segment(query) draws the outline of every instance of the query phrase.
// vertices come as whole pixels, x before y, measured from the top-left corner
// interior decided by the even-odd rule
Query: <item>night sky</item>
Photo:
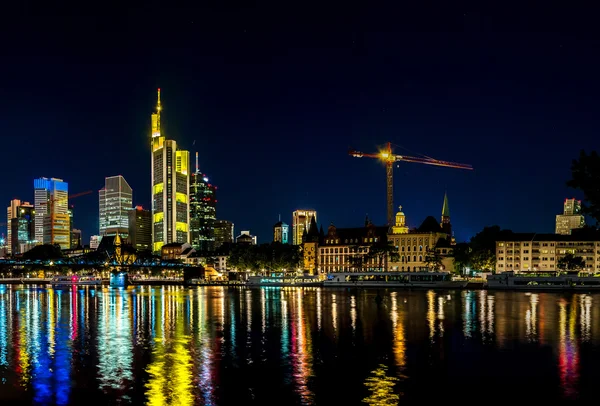
[[[68,182],[71,194],[93,189],[94,194],[75,199],[75,227],[83,229],[85,242],[98,231],[98,192],[107,176],[122,174],[134,190],[134,203],[150,207],[150,116],[156,103],[156,88],[162,88],[164,132],[193,154],[199,151],[201,169],[218,188],[217,218],[234,221],[236,230],[251,230],[261,243],[270,241],[279,213],[290,224],[293,209],[316,208],[321,225],[361,226],[367,213],[376,225],[386,224],[385,168],[378,160],[352,158],[346,153],[349,147],[372,153],[389,141],[396,145],[396,152],[472,164],[474,172],[406,163],[395,169],[395,206],[402,204],[409,226],[418,226],[427,215],[440,216],[444,191],[448,193],[453,227],[458,241],[467,240],[485,226],[495,224],[518,231],[552,232],[564,198],[580,195],[566,187],[571,161],[583,149],[599,149],[600,42],[595,18],[585,10],[473,10],[433,8],[429,11],[399,9],[311,8],[242,8],[165,9],[139,3],[139,7],[119,10],[21,9],[2,23],[3,53],[0,69],[0,156],[4,175],[0,199],[5,208],[13,197],[33,202],[33,177],[60,177]]]

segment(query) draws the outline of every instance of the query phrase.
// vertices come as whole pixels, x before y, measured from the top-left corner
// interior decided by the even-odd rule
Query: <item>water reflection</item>
[[[590,399],[596,390],[584,384],[587,374],[591,383],[599,374],[592,369],[597,360],[600,296],[593,294],[570,294],[470,291],[380,291],[385,298],[379,306],[373,299],[374,291],[351,289],[345,290],[270,288],[253,289],[214,287],[137,287],[125,289],[82,287],[53,288],[0,285],[0,403],[81,404],[90,398],[107,403],[167,405],[268,403],[276,398],[281,404],[354,403],[363,399],[371,405],[389,401],[434,400],[437,392],[445,393],[448,401],[464,376],[475,382],[469,385],[484,388],[488,379],[508,379],[513,386],[522,384],[529,392],[562,399]],[[431,375],[440,391],[430,391],[418,385]],[[515,371],[526,371],[532,379],[515,378]],[[345,383],[341,392],[338,383]]]

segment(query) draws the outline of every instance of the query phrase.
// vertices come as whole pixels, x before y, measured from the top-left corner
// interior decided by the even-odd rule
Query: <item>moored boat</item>
[[[102,279],[98,277],[85,275],[86,276],[74,275],[69,276],[57,276],[51,279],[50,283],[53,285],[102,285]]]
[[[280,287],[289,286],[321,286],[323,283],[318,276],[306,275],[297,275],[282,275],[260,276],[249,276],[246,285],[249,286],[276,286]]]
[[[446,272],[352,272],[348,273],[344,272],[328,274],[327,278],[323,283],[323,287],[391,287],[414,288],[463,288],[467,286],[468,280],[455,280],[450,273]]]
[[[488,276],[487,281],[487,289],[520,290],[600,290],[600,277],[591,275],[587,273],[554,271],[523,272],[508,271]]]

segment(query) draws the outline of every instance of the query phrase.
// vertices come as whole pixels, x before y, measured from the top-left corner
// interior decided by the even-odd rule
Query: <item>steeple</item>
[[[450,217],[450,216],[447,193],[445,192],[443,203],[442,213],[442,217]]]
[[[447,193],[445,193],[444,196],[442,212],[440,226],[441,226],[444,233],[448,234],[449,237],[453,236],[452,235],[452,230],[450,220],[450,214],[448,200]]]

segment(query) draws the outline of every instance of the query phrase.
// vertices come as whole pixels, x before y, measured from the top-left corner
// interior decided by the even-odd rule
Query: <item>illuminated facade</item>
[[[56,244],[60,245],[61,249],[70,249],[70,218],[68,212],[68,183],[61,179],[51,178],[39,178],[34,180],[35,234],[35,239],[38,244]]]
[[[10,201],[10,206],[7,207],[7,237],[6,239],[7,251],[10,255],[12,252],[12,230],[11,223],[12,219],[16,218],[18,214],[18,207],[23,203],[18,199],[14,199]],[[23,202],[24,205],[30,205],[30,203]]]
[[[198,155],[196,152],[196,171],[191,175],[190,192],[190,232],[191,244],[193,248],[199,251],[213,251],[215,247],[216,196],[216,189],[218,188],[210,183],[208,177],[200,172],[198,162]]]
[[[559,261],[568,254],[582,258],[586,264],[584,270],[591,272],[600,272],[600,234],[583,230],[576,230],[570,235],[566,235],[531,233],[513,233],[509,239],[496,242],[496,271],[501,272],[505,271],[558,270]]]
[[[99,190],[99,234],[102,236],[114,236],[118,234],[123,238],[127,238],[129,231],[129,213],[132,209],[132,190],[122,175],[105,177],[105,187]]]
[[[176,141],[166,139],[162,132],[160,119],[162,107],[160,100],[160,90],[159,88],[156,113],[152,114],[151,151],[153,235],[153,252],[160,252],[163,245],[175,242],[180,243],[189,243],[190,239],[189,230],[189,152],[178,149]]]
[[[133,247],[138,251],[144,251],[151,250],[152,244],[152,216],[150,210],[144,210],[141,206],[137,206],[134,210],[129,210],[129,239]]]
[[[234,223],[226,220],[216,220],[214,228],[215,240],[215,249],[219,248],[224,244],[229,244],[233,243],[234,233]]]
[[[280,221],[273,226],[273,230],[274,234],[273,241],[276,242],[283,244],[288,244],[289,242],[289,225],[284,222]]]
[[[314,210],[297,210],[293,212],[292,230],[292,234],[293,245],[298,245],[302,244],[302,238],[304,233],[308,228],[311,221],[311,217],[314,217],[316,223],[317,219],[317,212]]]
[[[556,215],[556,221],[555,234],[570,235],[574,229],[578,229],[584,227],[585,223],[585,219],[581,212],[581,201],[573,199],[565,199],[563,211],[563,215]]]
[[[390,271],[403,271],[407,272],[420,271],[438,271],[438,269],[428,269],[432,266],[428,258],[436,253],[441,262],[440,266],[443,271],[452,272],[454,268],[452,241],[447,197],[445,195],[440,224],[431,216],[427,217],[417,229],[410,230],[406,225],[406,218],[401,206],[395,218],[395,223],[391,228],[391,233],[387,236],[388,240],[398,251],[399,262],[390,262]]]
[[[250,234],[250,231],[241,231],[240,235],[236,237],[236,243],[238,244],[253,245],[257,245],[257,237]]]
[[[97,235],[94,235],[90,237],[90,249],[95,250],[99,247],[102,237]]]
[[[27,251],[35,246],[34,239],[34,219],[35,213],[34,206],[29,203],[24,202],[15,207],[14,214],[7,227],[9,231],[10,238],[7,247],[9,247],[12,255],[18,255]]]

